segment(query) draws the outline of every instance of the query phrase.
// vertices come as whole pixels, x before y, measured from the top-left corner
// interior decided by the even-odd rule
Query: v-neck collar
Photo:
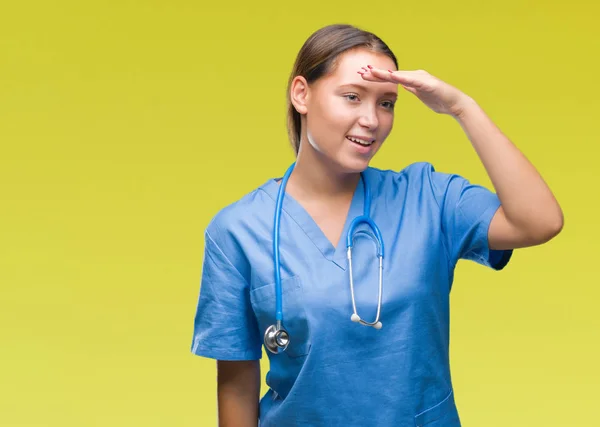
[[[355,190],[352,199],[341,236],[336,248],[328,239],[309,213],[303,208],[301,204],[286,192],[283,202],[282,210],[294,220],[327,260],[331,261],[344,271],[347,267],[347,258],[346,237],[351,221],[358,216],[363,215],[364,207],[364,190],[363,177],[361,177]],[[279,189],[278,181],[283,178],[279,177],[270,179],[260,187],[276,202]],[[369,168],[364,173],[366,175],[367,186],[369,183],[368,175]]]

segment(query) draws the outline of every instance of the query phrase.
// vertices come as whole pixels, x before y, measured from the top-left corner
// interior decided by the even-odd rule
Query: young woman
[[[313,33],[300,50],[288,85],[289,135],[297,157],[282,179],[273,179],[219,212],[205,231],[205,255],[192,350],[196,355],[217,359],[220,426],[403,426],[460,427],[451,379],[449,359],[449,294],[457,261],[466,258],[499,271],[508,263],[514,249],[544,243],[560,232],[563,224],[562,210],[537,171],[492,122],[472,98],[424,71],[399,71],[396,57],[380,38],[350,25],[331,25]],[[416,163],[394,172],[368,166],[392,129],[398,87],[409,91],[434,111],[454,117],[462,127],[488,173],[496,192],[472,184],[459,175],[436,172],[429,163]],[[260,359],[264,342],[269,357],[268,390],[260,399]],[[347,247],[352,246],[350,263]]]

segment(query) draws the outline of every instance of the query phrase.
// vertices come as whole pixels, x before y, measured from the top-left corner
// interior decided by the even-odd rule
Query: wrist
[[[459,121],[464,120],[470,113],[478,108],[476,101],[472,98],[464,94],[456,103],[451,110],[451,116]]]

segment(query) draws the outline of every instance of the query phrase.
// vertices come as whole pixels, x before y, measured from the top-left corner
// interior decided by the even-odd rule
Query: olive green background
[[[452,293],[451,358],[456,400],[464,426],[597,426],[600,370],[598,240],[598,143],[599,53],[598,3],[589,1],[473,1],[371,2],[345,1],[261,2],[123,1],[83,2],[5,1],[0,9],[0,426],[207,426],[216,424],[215,363],[189,353],[203,257],[203,230],[217,211],[284,170],[294,160],[285,129],[285,88],[291,66],[304,40],[319,27],[333,23],[350,23],[375,32],[393,48],[403,69],[424,69],[470,94],[540,170],[565,210],[565,229],[547,245],[517,251],[507,270],[497,273],[468,261],[459,264]],[[398,170],[415,161],[430,161],[440,171],[459,173],[474,182],[491,186],[484,169],[456,121],[430,111],[408,92],[400,90],[394,130],[371,165]]]

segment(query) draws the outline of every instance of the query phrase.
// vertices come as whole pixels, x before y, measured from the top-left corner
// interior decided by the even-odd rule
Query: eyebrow
[[[347,88],[355,88],[366,92],[368,91],[367,87],[364,86],[359,84],[346,84],[340,86],[340,89]],[[395,92],[385,92],[384,95],[387,96],[397,97],[399,95]]]

